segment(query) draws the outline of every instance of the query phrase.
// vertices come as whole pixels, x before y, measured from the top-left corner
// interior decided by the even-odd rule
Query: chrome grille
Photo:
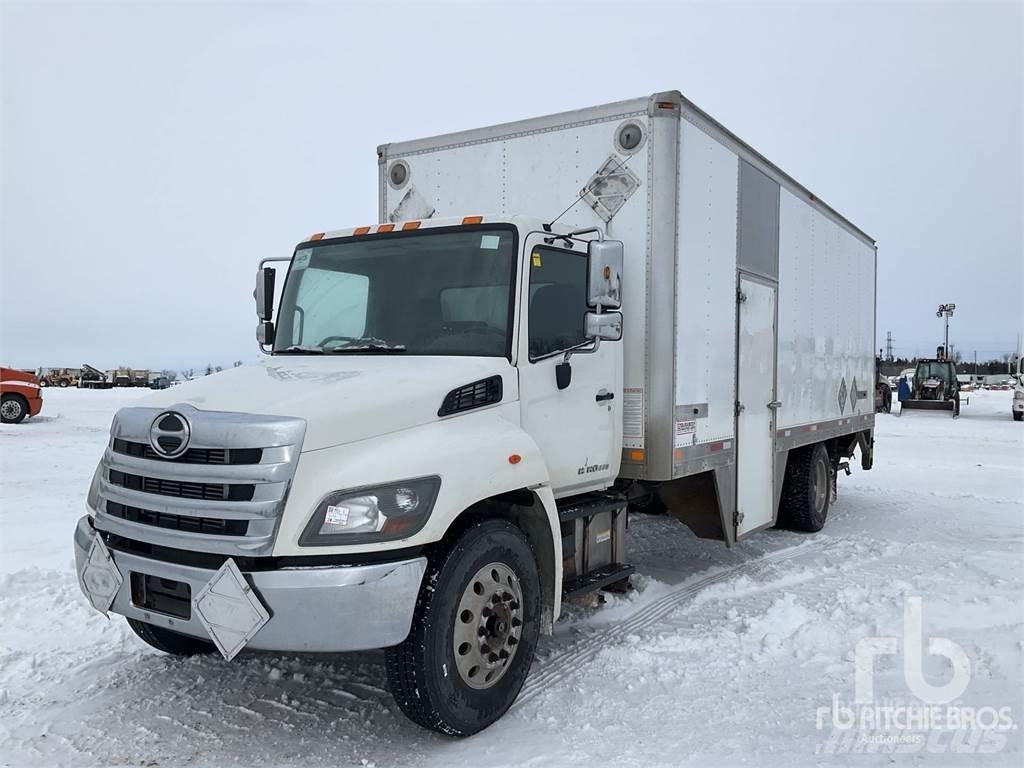
[[[107,478],[114,485],[147,493],[184,498],[233,501],[248,501],[253,498],[255,486],[251,484],[234,484],[191,482],[150,477],[126,473],[111,469]]]
[[[107,500],[105,511],[112,516],[131,522],[171,529],[209,534],[215,534],[233,536],[244,536],[248,528],[248,522],[243,520],[226,520],[214,518],[193,517],[160,513]]]
[[[168,459],[156,453],[149,444],[135,442],[119,439],[114,439],[112,448],[115,452],[146,459],[181,463],[235,465],[260,464],[262,456],[262,449],[258,448],[242,449],[210,449],[190,448],[180,457],[173,459]]]
[[[187,419],[190,430],[189,447],[181,456],[170,460],[157,454],[149,444],[153,421],[169,409],[126,408],[118,412],[111,427],[111,440],[102,459],[95,524],[96,528],[131,540],[178,549],[247,557],[270,554],[305,432],[305,422],[301,419],[199,410],[187,404],[169,408]]]

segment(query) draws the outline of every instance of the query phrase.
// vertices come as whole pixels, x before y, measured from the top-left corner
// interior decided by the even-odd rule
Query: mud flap
[[[233,560],[229,558],[202,589],[194,599],[193,606],[195,614],[224,658],[229,661],[241,651],[248,642],[270,619],[269,612],[252,590]]]

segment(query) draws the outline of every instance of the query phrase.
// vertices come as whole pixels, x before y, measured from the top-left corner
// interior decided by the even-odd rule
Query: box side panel
[[[688,121],[682,120],[681,127],[678,266],[676,271],[675,444],[676,449],[731,441],[734,435],[735,368],[738,159],[734,153]]]
[[[874,347],[875,253],[874,248],[784,188],[780,196],[778,376],[779,409],[777,429],[781,430],[874,413]]]
[[[432,145],[426,140],[405,145],[390,145],[382,159],[381,186],[382,219],[489,214],[536,217],[548,222],[572,204],[558,224],[578,228],[601,225],[608,237],[624,241],[625,263],[623,282],[624,424],[623,444],[627,459],[633,450],[643,450],[647,442],[645,376],[647,309],[647,280],[649,248],[651,123],[644,100],[642,110],[628,113],[587,112],[571,113],[578,120],[558,127],[545,122],[532,129],[518,125],[515,133],[503,134],[498,127],[481,133],[469,132],[464,143]],[[607,224],[585,200],[576,200],[595,172],[611,160],[614,168],[634,175],[637,186]],[[629,121],[643,128],[643,140],[632,152],[624,152],[616,143],[617,130]],[[397,188],[388,181],[388,169],[397,161],[407,164],[408,172],[406,182]],[[397,151],[406,145],[415,149],[404,154]],[[403,211],[419,212],[414,216],[403,216]]]

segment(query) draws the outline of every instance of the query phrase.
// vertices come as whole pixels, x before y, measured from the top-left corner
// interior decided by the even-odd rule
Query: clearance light
[[[325,232],[320,232],[312,235],[307,239],[310,241],[319,241],[325,236]]]
[[[405,222],[402,226],[402,231],[414,230],[420,227],[421,221],[415,220],[417,221],[411,221]]]
[[[644,451],[640,450],[632,450],[630,453],[630,460],[634,462],[643,462],[645,456]]]
[[[522,458],[519,454],[511,454],[508,458],[508,462],[513,465],[515,465],[521,462]]]
[[[656,107],[660,109],[674,109],[676,105],[672,102],[663,101],[656,103]]]
[[[370,226],[357,227],[359,228],[354,229],[353,234],[354,236],[364,235],[370,232]]]
[[[394,230],[395,226],[394,224],[383,224],[378,227],[377,232],[380,233],[385,233],[390,232]]]
[[[464,225],[480,224],[483,220],[483,216],[478,215],[476,216],[468,216],[463,218],[462,223]]]

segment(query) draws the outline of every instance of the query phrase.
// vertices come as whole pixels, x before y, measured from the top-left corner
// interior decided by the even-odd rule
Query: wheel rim
[[[815,511],[820,514],[824,509],[827,497],[828,489],[827,468],[825,462],[821,461],[815,462],[814,475]]]
[[[457,669],[463,682],[475,689],[486,689],[495,685],[505,674],[518,649],[522,632],[522,591],[519,580],[511,568],[502,563],[495,562],[484,566],[469,580],[458,605],[453,636],[453,649]]]
[[[9,400],[0,405],[0,413],[4,418],[13,420],[20,416],[22,409],[20,403],[16,400]]]

